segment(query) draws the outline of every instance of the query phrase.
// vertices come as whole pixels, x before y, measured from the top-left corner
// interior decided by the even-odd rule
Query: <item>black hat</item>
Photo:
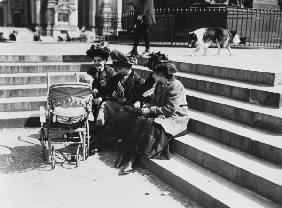
[[[152,69],[153,71],[158,73],[159,72],[163,72],[161,73],[172,75],[177,72],[178,72],[177,68],[176,67],[173,63],[163,63],[159,64]]]
[[[134,57],[128,57],[124,54],[123,53],[116,50],[112,50],[114,51],[111,51],[110,56],[112,60],[114,67],[124,67],[131,68],[133,64],[137,64],[137,59]]]
[[[108,59],[110,53],[109,44],[109,43],[105,41],[96,41],[98,42],[94,42],[91,46],[86,52],[87,56],[93,59],[94,56],[99,56],[106,60]]]
[[[149,68],[151,69],[158,65],[159,64],[164,63],[168,63],[172,62],[168,59],[168,56],[164,54],[159,51],[160,52],[155,53],[153,52],[149,54],[148,62],[144,64],[144,66]]]

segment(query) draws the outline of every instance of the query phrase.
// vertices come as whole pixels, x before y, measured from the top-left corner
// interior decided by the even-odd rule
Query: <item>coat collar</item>
[[[166,82],[167,83],[162,84],[163,87],[165,87],[169,86],[172,82],[176,80],[176,79],[173,75],[173,77]]]

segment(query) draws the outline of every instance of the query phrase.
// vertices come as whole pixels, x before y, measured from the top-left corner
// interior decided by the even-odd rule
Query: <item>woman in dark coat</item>
[[[134,164],[139,156],[142,155],[146,158],[149,159],[157,157],[160,158],[168,158],[168,144],[175,136],[186,131],[188,122],[189,120],[185,89],[182,83],[173,76],[173,75],[177,70],[175,66],[171,63],[167,64],[160,64],[153,69],[153,76],[157,83],[150,104],[145,104],[140,111],[141,117],[137,118],[134,129],[123,141],[123,149],[122,153],[118,159],[116,165],[118,167],[123,165],[122,170],[125,173],[131,170],[135,164]]]
[[[100,42],[97,42],[91,45],[90,50],[89,48],[86,52],[87,56],[91,58],[93,63],[93,66],[88,70],[87,74],[91,76],[92,80],[93,100],[93,112],[95,112],[96,113],[101,103],[109,98],[109,96],[106,89],[107,83],[111,77],[112,77],[116,74],[115,73],[114,69],[106,65],[105,65],[109,57],[110,51],[108,43],[104,41]]]

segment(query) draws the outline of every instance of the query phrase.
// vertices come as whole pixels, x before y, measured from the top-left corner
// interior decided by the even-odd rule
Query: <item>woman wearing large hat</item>
[[[115,76],[111,77],[107,84],[107,91],[110,96],[108,101],[103,102],[98,112],[96,122],[96,126],[101,126],[100,130],[95,136],[97,143],[108,143],[113,142],[118,139],[122,134],[126,132],[127,122],[132,118],[131,114],[123,110],[123,106],[130,106],[134,105],[139,98],[138,90],[141,84],[141,78],[131,67],[138,62],[134,57],[128,57],[124,54],[118,51],[114,50],[110,54],[115,70],[117,74]],[[126,121],[123,126],[123,121]]]
[[[92,85],[94,100],[93,102],[94,106],[94,111],[96,111],[104,100],[108,99],[109,96],[106,89],[107,83],[109,81],[110,77],[114,77],[115,73],[114,69],[106,65],[106,63],[109,57],[110,51],[108,42],[103,41],[99,41],[94,43],[93,43],[90,48],[86,51],[86,55],[90,58],[91,58],[93,64],[91,68],[88,70],[87,74],[91,76],[92,80]]]
[[[96,124],[103,126],[107,125],[107,123],[111,123],[111,121],[114,115],[119,112],[120,108],[125,105],[133,105],[138,99],[138,89],[141,83],[141,79],[139,75],[132,69],[132,65],[137,63],[136,59],[132,57],[128,57],[124,54],[114,49],[110,54],[116,73],[116,75],[112,77],[109,81],[107,85],[107,91],[109,94],[109,100],[101,106],[98,113],[97,120]]]
[[[117,162],[117,166],[121,166],[124,173],[131,170],[138,157],[141,155],[148,159],[159,157],[160,158],[169,158],[169,153],[168,144],[175,136],[181,133],[186,132],[187,126],[189,120],[185,89],[182,83],[173,76],[178,71],[173,63],[162,63],[153,68],[153,76],[156,82],[155,89],[151,99],[150,103],[146,104],[141,108],[140,112],[142,116],[136,119],[134,128],[123,141],[123,151]]]
[[[142,100],[142,101],[147,102],[151,101],[150,100],[150,98],[154,91],[154,89],[156,82],[153,76],[153,71],[152,71],[146,79],[144,83],[141,85],[139,89]],[[144,65],[144,66],[150,68],[148,69],[152,70],[158,65],[163,63],[171,63],[171,62],[166,54],[162,53],[160,51],[156,53],[153,52],[149,54],[149,57],[147,61]]]

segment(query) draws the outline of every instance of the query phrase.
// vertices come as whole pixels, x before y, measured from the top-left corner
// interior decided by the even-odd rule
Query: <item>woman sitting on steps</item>
[[[177,70],[173,64],[169,63],[164,63],[156,66],[153,70],[153,76],[156,81],[155,89],[150,103],[143,106],[140,111],[141,116],[136,119],[131,132],[128,132],[127,136],[123,139],[122,150],[116,162],[116,167],[122,167],[121,174],[132,171],[138,160],[139,156],[143,156],[147,159],[156,158],[169,158],[169,152],[168,145],[174,136],[181,134],[182,132],[186,132],[187,126],[189,120],[188,113],[188,108],[186,98],[185,89],[182,83],[178,80],[173,75]]]

